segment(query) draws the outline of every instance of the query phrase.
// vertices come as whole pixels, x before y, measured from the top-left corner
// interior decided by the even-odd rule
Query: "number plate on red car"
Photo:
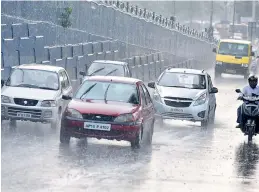
[[[111,127],[111,124],[102,124],[98,123],[84,122],[84,127],[85,129],[98,130],[106,131],[110,131]]]

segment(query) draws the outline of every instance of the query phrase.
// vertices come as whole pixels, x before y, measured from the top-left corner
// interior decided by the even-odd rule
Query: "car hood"
[[[68,104],[68,108],[72,108],[75,109],[81,113],[84,114],[88,113],[93,114],[101,114],[108,115],[117,116],[121,114],[130,113],[134,113],[139,107],[139,105],[135,105],[133,104],[120,102],[108,101],[107,102],[100,100],[86,100],[74,99]]]
[[[19,98],[23,98],[39,100],[54,100],[57,95],[58,91],[54,90],[37,89],[33,88],[17,87],[13,87],[5,86],[3,87],[2,88],[1,95],[3,95],[14,98],[14,97]]]
[[[157,89],[159,94],[162,98],[165,97],[174,97],[185,98],[196,99],[205,92],[207,91],[205,90],[197,89],[179,88],[173,87],[169,87],[157,86]]]

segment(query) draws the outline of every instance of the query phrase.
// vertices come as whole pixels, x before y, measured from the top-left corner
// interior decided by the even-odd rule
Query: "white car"
[[[157,115],[158,115],[164,119],[169,119],[184,120],[196,122],[201,122],[201,126],[206,126],[210,123],[213,123],[215,118],[216,104],[216,99],[215,95],[218,91],[217,87],[213,87],[212,81],[210,75],[203,70],[188,69],[182,68],[168,68],[161,74],[156,82],[152,82],[148,83],[148,86],[155,89],[153,96],[153,100]]]
[[[60,118],[62,113],[66,107],[68,102],[62,99],[62,95],[72,96],[72,89],[71,82],[67,73],[65,69],[61,67],[53,66],[49,65],[33,64],[25,64],[16,67],[13,69],[10,76],[2,88],[1,97],[1,114],[2,120],[10,120],[10,127],[17,127],[16,121],[18,120],[47,123],[50,123],[52,128],[57,128],[60,124]]]

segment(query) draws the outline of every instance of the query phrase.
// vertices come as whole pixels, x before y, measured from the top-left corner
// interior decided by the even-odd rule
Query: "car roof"
[[[178,73],[184,73],[195,74],[199,74],[203,75],[207,74],[207,72],[203,70],[194,69],[180,68],[169,68],[165,70],[167,71],[165,72]]]
[[[122,65],[126,65],[127,63],[122,61],[118,61],[106,60],[94,60],[93,63],[104,63],[109,64]]]
[[[251,44],[251,41],[244,40],[230,39],[221,39],[220,42],[236,43],[249,44]]]
[[[54,72],[58,72],[63,69],[64,71],[64,68],[56,66],[51,65],[37,64],[22,64],[24,65],[20,65],[15,68],[24,69],[29,69],[42,70]]]
[[[139,82],[142,82],[142,80],[134,78],[125,77],[115,76],[89,76],[84,79],[84,81],[90,80],[91,81],[98,81],[109,82],[111,81],[117,83],[118,83],[135,84]]]

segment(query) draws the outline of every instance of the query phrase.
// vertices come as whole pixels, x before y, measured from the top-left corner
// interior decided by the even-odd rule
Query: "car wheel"
[[[202,120],[201,122],[201,126],[205,128],[206,127],[207,127],[209,123],[209,118],[210,120],[209,115],[211,114],[208,114],[207,119]]]
[[[60,132],[60,142],[63,144],[69,144],[70,142],[70,140],[71,136],[67,133],[65,131],[64,127],[61,127]]]
[[[131,142],[131,146],[133,149],[137,149],[141,148],[141,146],[143,142],[143,128],[141,128],[137,134],[134,140],[132,141]]]
[[[61,108],[59,108],[58,115],[57,119],[56,120],[51,122],[51,129],[58,129],[60,127],[61,121]]]
[[[214,124],[215,120],[215,118],[216,106],[213,113],[213,114],[210,120],[210,123],[213,124]]]
[[[17,121],[15,120],[10,120],[10,121],[9,125],[11,129],[16,129],[17,127]]]
[[[149,131],[148,144],[151,145],[152,143],[153,134],[154,128],[154,121],[153,121]]]

